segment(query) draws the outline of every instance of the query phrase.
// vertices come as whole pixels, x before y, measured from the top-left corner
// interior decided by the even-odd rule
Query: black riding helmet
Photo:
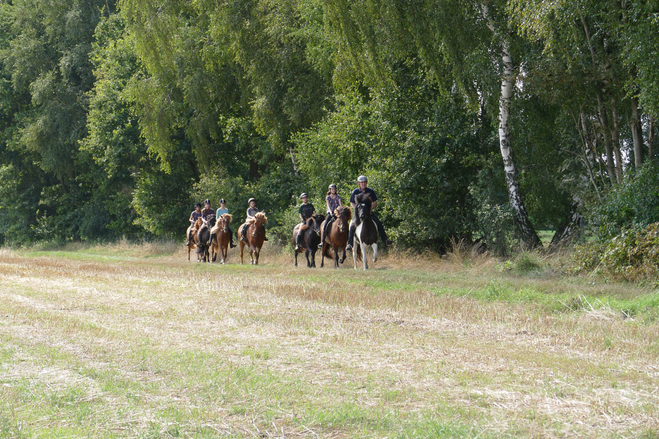
[[[197,207],[201,208],[202,206],[202,204],[198,202],[196,203],[195,204],[195,208]]]

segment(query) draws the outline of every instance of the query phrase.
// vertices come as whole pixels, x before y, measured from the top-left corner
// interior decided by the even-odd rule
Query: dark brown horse
[[[256,265],[258,264],[259,254],[265,238],[264,226],[267,222],[267,216],[262,212],[257,212],[253,219],[243,224],[239,229],[238,235],[240,246],[241,260],[241,264],[244,264],[243,257],[244,247],[249,244],[250,252],[251,264]],[[249,224],[245,237],[249,243],[245,243],[242,239],[242,233],[244,224]]]
[[[211,258],[214,263],[219,253],[221,257],[220,263],[225,264],[228,252],[228,248],[231,238],[231,233],[229,227],[233,217],[229,214],[223,214],[218,219],[215,226],[211,231],[213,238],[211,244]]]
[[[294,227],[292,241],[295,246],[298,234],[301,234],[302,246],[298,251],[294,251],[295,265],[297,268],[298,262],[298,254],[304,251],[307,261],[307,267],[312,268],[316,268],[315,259],[315,254],[320,243],[320,227],[325,218],[323,215],[314,214],[311,218],[307,219],[306,224],[298,224]]]
[[[363,257],[363,267],[365,271],[368,267],[366,250],[369,245],[373,248],[373,262],[376,262],[378,253],[377,242],[378,234],[376,225],[371,218],[372,201],[367,193],[362,193],[356,196],[355,217],[355,223],[356,227],[355,234],[355,244],[353,247],[353,254],[354,268],[357,269],[357,260],[359,256]],[[358,253],[361,249],[361,255]]]
[[[190,261],[190,255],[192,250],[197,248],[197,244],[198,240],[197,233],[203,224],[203,219],[199,217],[192,226],[188,228],[188,236],[189,240],[188,251],[188,261]]]
[[[348,241],[348,237],[349,227],[352,216],[351,210],[347,207],[343,206],[339,206],[334,212],[336,218],[333,223],[332,223],[327,235],[323,237],[323,247],[321,251],[321,267],[324,267],[324,256],[331,257],[327,251],[331,245],[334,255],[334,268],[339,268],[339,263],[343,263],[346,258],[346,252],[345,248]],[[342,257],[339,261],[339,250],[343,251]],[[325,228],[325,223],[322,224],[321,230]]]
[[[198,262],[210,262],[209,251],[209,243],[211,231],[215,224],[216,220],[214,215],[210,215],[207,221],[202,219],[203,225],[197,229],[196,238],[197,254],[197,258]]]

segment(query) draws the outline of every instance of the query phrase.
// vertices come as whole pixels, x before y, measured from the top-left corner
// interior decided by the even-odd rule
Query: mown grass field
[[[659,294],[654,285],[621,284],[594,277],[568,277],[536,258],[508,263],[456,253],[444,259],[392,255],[377,262],[368,273],[351,269],[349,259],[341,270],[292,268],[292,256],[266,252],[259,267],[237,265],[238,255],[232,250],[227,266],[186,262],[183,250],[173,245],[120,245],[52,251],[0,251],[0,437],[146,437],[519,437],[657,437],[659,433]]]

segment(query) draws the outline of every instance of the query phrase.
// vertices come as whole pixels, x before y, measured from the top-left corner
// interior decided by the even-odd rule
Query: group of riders
[[[224,199],[220,199],[220,207],[215,212],[211,207],[210,200],[206,199],[202,210],[202,203],[195,203],[195,209],[191,214],[189,220],[191,224],[186,233],[187,239],[186,246],[190,245],[193,240],[193,236],[200,231],[202,227],[207,227],[206,222],[213,216],[218,217],[229,212]],[[336,219],[334,213],[338,207],[342,206],[342,199],[338,192],[335,184],[330,184],[326,196],[327,218],[321,234],[319,248],[322,248],[325,237],[332,224]],[[368,181],[366,176],[362,175],[357,178],[358,187],[352,191],[349,202],[354,210],[358,194],[367,194],[372,202],[371,209],[374,210],[377,204],[377,196],[374,190],[367,186]],[[308,196],[305,192],[300,195],[302,203],[298,209],[300,219],[303,224],[316,213],[315,207],[308,200]],[[254,216],[259,212],[254,197],[248,200],[249,207],[246,212],[247,217],[241,233],[241,240],[246,241],[247,229],[254,220]],[[375,224],[381,239],[385,247],[392,243],[387,237],[383,225],[373,211],[371,211],[371,218]],[[348,243],[345,250],[350,251],[354,241],[355,227],[351,226],[349,230]],[[299,250],[303,245],[301,239],[302,234],[298,234],[295,245],[295,251]],[[201,217],[204,223],[198,231],[194,225]],[[229,233],[231,237],[230,248],[236,247],[233,241],[233,233],[229,228]],[[212,232],[208,241],[209,245],[214,238]],[[263,233],[265,234],[265,227]]]

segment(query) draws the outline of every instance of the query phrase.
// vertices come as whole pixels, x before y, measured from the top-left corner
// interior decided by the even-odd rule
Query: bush
[[[659,221],[659,166],[654,160],[645,164],[635,172],[629,173],[620,185],[609,193],[602,203],[590,208],[590,212],[585,215],[593,228],[597,238],[601,240],[607,240],[620,234],[625,229],[645,227],[652,223]]]
[[[636,280],[657,275],[659,271],[659,222],[655,222],[644,228],[637,228],[625,229],[618,235],[612,238],[607,245],[596,243],[579,247],[574,255],[576,266],[574,271],[592,271],[599,272],[628,280]]]

